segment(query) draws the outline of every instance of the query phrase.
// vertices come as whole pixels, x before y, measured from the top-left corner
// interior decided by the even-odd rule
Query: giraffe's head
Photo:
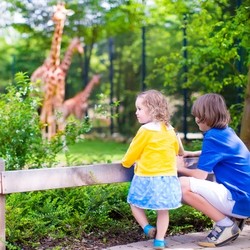
[[[52,17],[52,20],[55,22],[65,21],[66,17],[69,16],[73,15],[75,11],[68,9],[65,8],[65,3],[61,2],[60,2],[55,6],[54,7],[54,13]]]
[[[84,44],[80,38],[76,37],[71,41],[71,45],[74,49],[75,50],[80,54],[83,54],[84,52]]]
[[[92,81],[94,85],[98,85],[100,83],[101,75],[94,75],[93,74]]]

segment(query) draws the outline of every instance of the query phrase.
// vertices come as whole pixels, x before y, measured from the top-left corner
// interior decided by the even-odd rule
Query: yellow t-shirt
[[[173,126],[167,126],[162,122],[151,122],[141,126],[136,135],[133,139],[125,155],[122,160],[122,166],[129,168],[135,163],[135,174],[139,176],[177,176],[176,159],[176,155],[178,154],[179,146],[177,138]]]

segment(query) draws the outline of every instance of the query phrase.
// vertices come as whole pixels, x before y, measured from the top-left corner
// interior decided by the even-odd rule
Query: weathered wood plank
[[[1,172],[2,178],[2,187],[1,194],[8,194],[12,193],[33,191],[63,188],[85,186],[89,185],[104,184],[124,182],[128,182],[132,179],[134,168],[127,169],[123,167],[118,163],[114,163],[112,164],[106,164],[92,165],[69,167],[51,168],[23,170]]]

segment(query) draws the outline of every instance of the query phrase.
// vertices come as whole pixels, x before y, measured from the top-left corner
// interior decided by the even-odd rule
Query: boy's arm
[[[185,162],[184,164],[179,164],[177,167],[178,173],[184,176],[193,177],[200,179],[206,179],[208,175],[208,173],[207,172],[196,168],[197,169],[189,169],[189,168],[185,166]]]

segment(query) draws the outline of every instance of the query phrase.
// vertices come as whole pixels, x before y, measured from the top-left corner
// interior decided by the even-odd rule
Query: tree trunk
[[[243,141],[249,150],[250,150],[250,67],[249,65],[248,73],[247,88],[245,97],[245,101],[244,106],[242,119],[241,128],[240,137]]]

